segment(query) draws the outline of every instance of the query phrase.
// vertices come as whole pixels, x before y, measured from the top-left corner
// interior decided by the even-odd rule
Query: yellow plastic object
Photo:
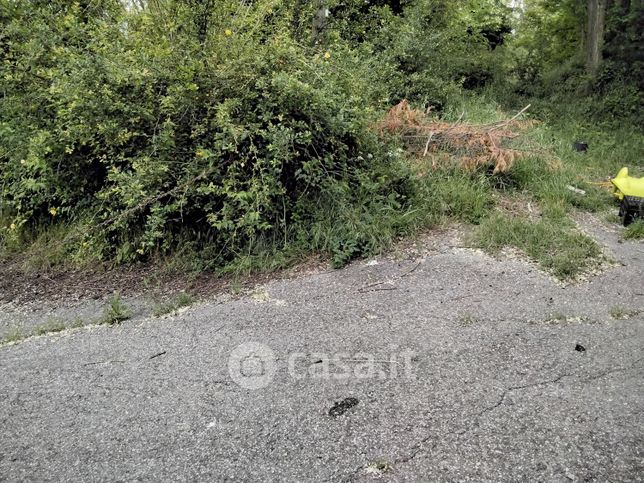
[[[644,198],[644,177],[640,178],[631,177],[628,173],[628,168],[624,167],[619,172],[615,178],[611,180],[616,189],[615,188],[614,194],[619,200],[623,200],[625,196],[630,196]]]

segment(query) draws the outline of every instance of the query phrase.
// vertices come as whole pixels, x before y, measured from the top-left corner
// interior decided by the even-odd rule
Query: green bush
[[[7,220],[2,232],[8,237],[67,219],[84,227],[64,242],[72,253],[128,263],[170,249],[181,239],[197,240],[223,263],[251,249],[263,238],[282,240],[293,224],[305,230],[324,214],[321,205],[352,204],[365,195],[375,203],[399,207],[405,203],[406,181],[377,175],[399,161],[387,157],[385,148],[372,132],[371,85],[364,63],[357,62],[351,50],[338,43],[327,52],[304,48],[291,38],[289,22],[278,13],[282,4],[267,0],[239,10],[238,2],[217,2],[208,15],[197,15],[187,2],[167,2],[172,15],[150,9],[143,12],[124,11],[114,2],[92,3],[98,11],[90,15],[77,3],[17,3],[3,20],[2,89],[6,94],[0,110],[0,178],[3,188],[0,218]],[[259,27],[271,21],[270,35]],[[341,202],[328,194],[342,192]]]

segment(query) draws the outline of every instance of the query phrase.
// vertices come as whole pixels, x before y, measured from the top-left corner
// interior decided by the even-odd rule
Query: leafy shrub
[[[47,5],[34,2],[14,5],[9,16],[4,18],[2,88],[7,93],[1,109],[0,178],[3,188],[0,218],[9,220],[4,236],[63,219],[85,225],[68,243],[72,252],[125,263],[170,249],[181,239],[196,240],[223,263],[254,247],[263,238],[281,240],[293,224],[305,230],[323,213],[321,204],[354,203],[368,190],[370,199],[400,207],[405,197],[405,180],[377,177],[392,162],[370,128],[370,75],[361,76],[351,52],[340,44],[328,53],[303,48],[290,38],[290,24],[279,15],[280,3],[268,0],[241,7],[237,1],[217,2],[208,16],[199,14],[185,2],[167,2],[172,15],[151,9],[141,12],[127,11],[108,1],[94,4],[99,11],[90,16],[78,3],[54,2]],[[259,27],[271,21],[270,35]],[[341,201],[328,196],[341,190]],[[343,69],[343,56],[352,71]]]
[[[120,294],[116,294],[110,298],[108,303],[104,309],[102,318],[100,320],[100,324],[111,325],[119,324],[131,318],[132,313],[122,300]]]

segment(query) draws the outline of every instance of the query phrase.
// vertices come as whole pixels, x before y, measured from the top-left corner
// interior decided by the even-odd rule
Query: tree
[[[328,23],[328,19],[330,12],[326,4],[326,0],[316,0],[316,10],[313,22],[312,31],[312,41],[313,45],[317,45],[323,43],[325,31]]]
[[[604,41],[604,32],[605,28],[607,0],[588,0],[587,15],[587,26],[585,46],[586,60],[586,67],[589,74],[596,75],[602,60],[602,52]]]

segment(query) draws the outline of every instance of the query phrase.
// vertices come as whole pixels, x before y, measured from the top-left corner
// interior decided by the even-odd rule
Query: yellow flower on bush
[[[25,165],[27,162],[25,159],[21,159],[20,162],[21,165]]]
[[[50,208],[49,212],[53,217],[57,216],[58,210],[57,208],[53,207],[51,208]]]
[[[15,231],[16,230],[16,226],[15,223],[12,223],[9,227],[9,228],[11,231]]]
[[[325,51],[324,58],[327,60],[331,58],[331,53],[327,51],[326,53]]]
[[[225,31],[225,36],[229,37],[232,36],[233,32],[231,31],[233,30],[227,29]]]

